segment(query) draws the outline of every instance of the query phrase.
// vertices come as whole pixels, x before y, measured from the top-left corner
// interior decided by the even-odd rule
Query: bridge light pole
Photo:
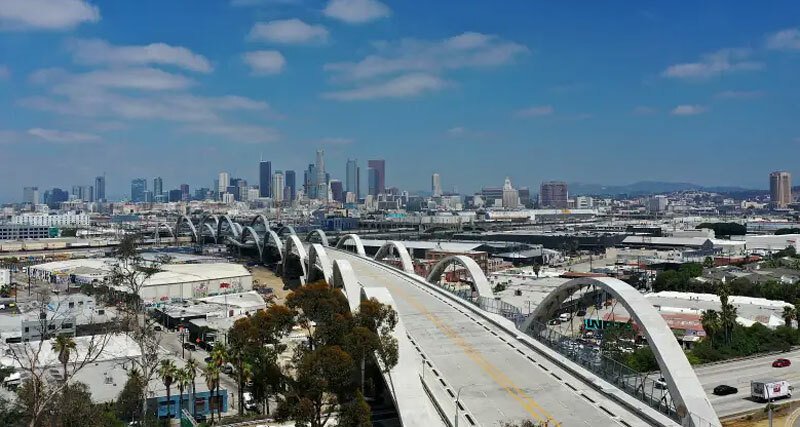
[[[469,387],[475,386],[478,384],[468,384],[466,385],[460,386],[457,391],[457,393],[455,403],[455,404],[454,427],[458,427],[459,423],[459,417],[458,419],[459,411],[459,405],[460,395],[463,389]]]

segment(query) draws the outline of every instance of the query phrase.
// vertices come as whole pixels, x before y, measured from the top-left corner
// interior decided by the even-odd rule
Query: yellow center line
[[[435,314],[430,312],[415,298],[396,286],[392,286],[392,292],[415,308],[429,319],[437,328],[451,339],[466,355],[498,384],[532,416],[539,421],[555,422],[556,427],[562,425],[557,421],[543,408],[539,404],[523,391],[506,375],[487,360],[475,347],[470,344],[457,332],[444,322]],[[385,283],[382,277],[368,274],[371,277]]]

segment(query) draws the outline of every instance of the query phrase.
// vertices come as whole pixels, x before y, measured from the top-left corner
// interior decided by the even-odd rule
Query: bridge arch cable
[[[472,282],[471,283],[473,290],[477,293],[479,297],[494,299],[494,294],[490,284],[485,274],[478,264],[471,258],[464,255],[454,255],[443,258],[433,267],[428,275],[426,280],[430,283],[438,285],[442,275],[447,267],[452,264],[456,264],[464,267]]]
[[[355,251],[359,256],[366,257],[366,251],[364,246],[360,238],[357,234],[344,234],[338,241],[336,245],[336,249],[347,249],[347,243],[353,241],[352,245],[355,247],[356,251]]]
[[[328,237],[325,232],[321,229],[315,229],[311,231],[306,235],[306,242],[313,242],[312,238],[316,235],[319,239],[321,244],[326,247],[330,246]]]

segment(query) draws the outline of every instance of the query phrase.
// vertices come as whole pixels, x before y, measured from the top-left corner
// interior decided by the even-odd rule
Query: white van
[[[252,394],[252,393],[248,392],[244,392],[243,394],[243,398],[244,408],[249,411],[255,411],[256,409],[256,403]]]
[[[571,320],[572,318],[572,314],[570,313],[563,313],[559,315],[559,320],[561,320],[563,322],[567,322]]]

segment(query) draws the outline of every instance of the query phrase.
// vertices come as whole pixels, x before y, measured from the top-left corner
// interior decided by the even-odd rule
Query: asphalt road
[[[628,425],[637,426],[649,425],[630,412],[571,376],[538,354],[515,342],[515,338],[479,318],[472,319],[422,286],[392,274],[353,255],[332,250],[327,253],[333,259],[346,259],[350,261],[360,282],[366,287],[386,287],[392,295],[404,326],[455,390],[461,389],[461,401],[481,425],[492,426],[502,421],[549,420],[551,425],[574,426],[601,426],[620,425],[618,420],[623,418]]]
[[[723,417],[751,410],[764,409],[766,404],[750,400],[750,380],[766,379],[787,380],[797,389],[790,400],[797,400],[800,396],[800,350],[790,352],[738,361],[700,367],[695,370],[701,383],[708,394],[711,402],[718,415]],[[713,387],[724,384],[738,388],[738,394],[724,396],[716,396],[712,394]],[[787,358],[792,362],[792,366],[781,368],[772,368],[771,363],[778,358]],[[784,399],[777,401],[781,403],[788,401]]]

